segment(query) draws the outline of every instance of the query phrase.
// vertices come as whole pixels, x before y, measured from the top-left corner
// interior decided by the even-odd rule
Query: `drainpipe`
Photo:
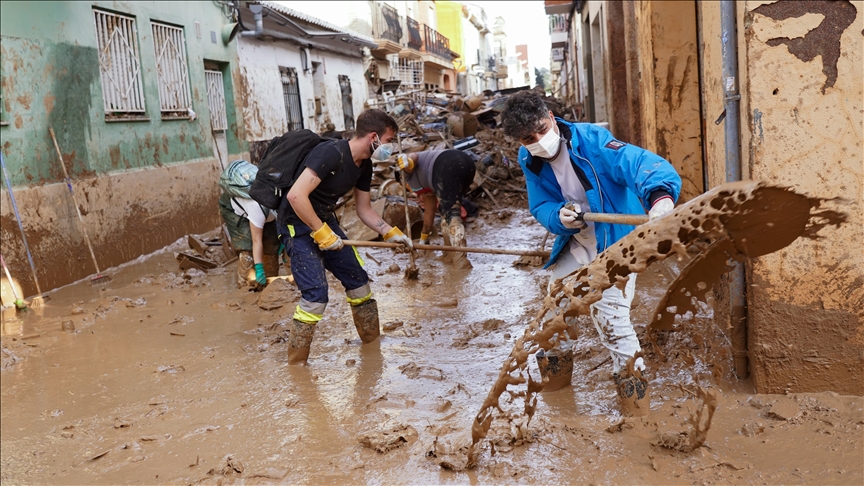
[[[722,70],[725,105],[725,138],[726,182],[742,181],[742,172],[740,150],[740,124],[739,107],[740,95],[738,89],[738,68],[736,6],[735,0],[722,0],[720,7],[722,50]],[[747,322],[745,266],[737,261],[730,275],[730,317],[732,332],[731,338],[735,372],[738,379],[746,379],[749,375],[747,349]]]
[[[254,17],[255,25],[255,30],[245,30],[240,33],[241,36],[246,37],[260,37],[263,33],[263,6],[259,4],[253,4],[248,6],[249,10],[253,13]],[[238,17],[239,19],[239,12]]]

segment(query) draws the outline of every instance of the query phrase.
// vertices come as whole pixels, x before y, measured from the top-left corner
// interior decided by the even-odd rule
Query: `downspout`
[[[722,0],[720,6],[721,35],[722,45],[722,70],[725,106],[725,138],[726,182],[742,181],[742,172],[740,152],[740,122],[739,107],[740,95],[738,91],[738,68],[736,6],[735,0]],[[748,379],[747,333],[746,284],[745,268],[742,262],[736,262],[734,269],[730,273],[730,315],[732,348],[736,376],[740,379]]]
[[[249,10],[253,13],[254,17],[255,25],[255,30],[245,30],[239,33],[242,37],[260,37],[263,33],[263,6],[259,4],[253,4],[248,6]],[[238,11],[238,18],[240,17]]]

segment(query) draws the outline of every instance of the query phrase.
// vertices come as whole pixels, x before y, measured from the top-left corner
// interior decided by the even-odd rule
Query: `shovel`
[[[411,225],[409,213],[407,194],[407,174],[403,173],[401,182],[405,209],[406,231],[408,238],[411,239]],[[419,274],[419,270],[415,262],[414,248],[409,251],[410,259],[410,266],[405,270],[404,277],[407,279],[417,279]],[[397,132],[397,137],[400,155],[402,153],[402,148],[401,137]]]

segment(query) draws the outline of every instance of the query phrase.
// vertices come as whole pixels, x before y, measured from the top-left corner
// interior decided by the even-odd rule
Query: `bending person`
[[[230,163],[220,178],[220,185],[223,191],[219,199],[220,213],[228,231],[233,249],[238,255],[237,280],[238,288],[266,286],[268,276],[273,277],[278,275],[279,267],[278,249],[280,245],[275,222],[276,216],[275,212],[263,207],[248,197],[248,188],[241,185],[254,179],[258,168],[243,159]]]
[[[469,190],[474,178],[476,169],[472,158],[460,150],[451,149],[402,154],[397,157],[397,168],[407,174],[406,180],[411,190],[424,198],[423,226],[420,243],[427,244],[433,227],[436,208],[440,208],[441,222],[440,232],[444,239],[445,246],[467,246],[464,227],[461,217],[461,199]],[[452,263],[461,268],[473,268],[465,253],[453,253],[450,257]]]
[[[521,142],[519,162],[525,176],[531,214],[548,230],[557,236],[549,259],[544,268],[551,268],[550,289],[555,280],[566,277],[590,262],[601,252],[633,230],[633,226],[585,222],[580,215],[585,212],[628,214],[647,212],[652,220],[673,210],[681,188],[681,179],[671,164],[658,155],[638,147],[616,140],[608,130],[592,124],[568,122],[555,118],[540,96],[532,91],[521,91],[508,100],[502,113],[505,134]],[[623,291],[614,285],[602,293],[602,299],[591,306],[591,316],[603,345],[611,352],[613,371],[622,404],[636,403],[645,414],[649,405],[647,383],[619,373],[641,348],[630,318],[630,307],[635,291],[636,274],[630,274]],[[634,360],[634,368],[645,370],[642,357]]]

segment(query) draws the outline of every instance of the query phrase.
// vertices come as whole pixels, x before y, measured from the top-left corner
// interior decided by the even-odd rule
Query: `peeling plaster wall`
[[[101,268],[113,266],[157,249],[191,231],[211,230],[217,223],[215,208],[217,194],[216,177],[209,168],[215,163],[204,69],[205,60],[224,66],[228,120],[227,145],[232,158],[245,154],[244,125],[236,122],[231,68],[237,66],[235,46],[211,42],[210,32],[220,32],[224,19],[218,6],[212,4],[102,1],[94,2],[1,2],[0,7],[0,56],[2,60],[3,120],[10,124],[0,127],[2,149],[44,292],[87,276],[94,270],[76,222],[75,214],[47,127],[54,127]],[[135,17],[146,120],[106,122],[92,9],[96,7]],[[193,109],[198,113],[197,121],[161,119],[156,59],[151,30],[153,20],[183,26]],[[0,232],[4,256],[29,296],[35,289],[4,184],[0,205],[3,223]],[[195,21],[200,22],[202,37],[196,37]]]
[[[864,212],[861,207],[864,181],[864,61],[864,2],[747,2],[739,11],[745,22],[744,43],[748,89],[742,93],[748,105],[742,131],[749,131],[749,144],[741,147],[752,178],[788,186],[817,196],[845,198],[855,204],[845,207],[851,218],[842,228],[826,232],[825,238],[819,241],[799,240],[785,250],[755,260],[750,267],[751,285],[748,298],[751,371],[759,393],[832,391],[864,395]]]
[[[652,1],[651,6],[651,20],[654,69],[656,133],[657,153],[666,159],[675,167],[682,179],[681,202],[685,202],[701,194],[704,190],[702,163],[700,97],[698,71],[697,26],[695,1]]]
[[[293,68],[297,73],[303,120],[303,127],[320,133],[326,131],[326,124],[332,122],[338,131],[345,130],[339,75],[347,75],[351,83],[354,119],[362,112],[367,93],[363,62],[362,58],[347,56],[315,49],[309,49],[308,72],[304,72],[301,60],[300,47],[290,42],[242,38],[238,46],[244,97],[242,109],[249,142],[269,140],[287,132],[287,119],[279,66]],[[322,104],[322,115],[315,116],[315,97],[320,97]],[[312,74],[313,63],[318,63],[318,77]]]

